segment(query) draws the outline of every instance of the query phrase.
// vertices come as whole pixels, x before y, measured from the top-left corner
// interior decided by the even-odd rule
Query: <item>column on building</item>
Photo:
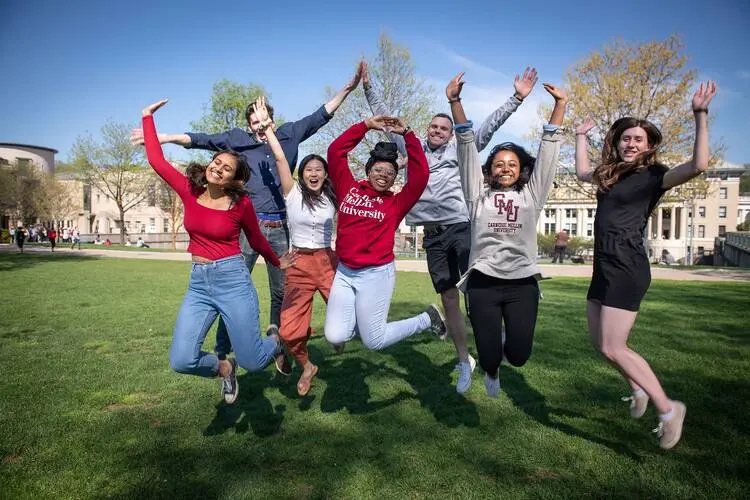
[[[661,240],[663,235],[662,230],[663,232],[663,212],[662,207],[658,207],[657,209],[656,216],[657,220],[656,221],[656,227],[657,231],[655,240]]]
[[[669,230],[669,239],[672,240],[676,239],[675,236],[675,230],[676,212],[676,208],[677,207],[674,206],[670,207],[670,211],[671,210]]]

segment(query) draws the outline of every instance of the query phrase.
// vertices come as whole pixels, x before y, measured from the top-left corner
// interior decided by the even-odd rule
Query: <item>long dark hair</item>
[[[298,183],[302,194],[303,203],[308,206],[310,210],[314,210],[315,206],[321,204],[323,196],[327,197],[335,208],[337,205],[337,200],[335,192],[329,176],[329,170],[327,161],[319,155],[315,154],[309,154],[302,159],[300,163]],[[321,188],[321,192],[318,194],[309,189],[303,179],[304,170],[308,163],[313,160],[317,160],[322,164],[326,174],[326,178],[323,182]]]
[[[237,152],[232,150],[224,150],[215,153],[212,157],[210,164],[221,154],[226,154],[232,156],[236,161],[236,168],[234,177],[229,185],[224,188],[224,192],[230,197],[232,205],[236,204],[242,196],[247,196],[248,192],[245,185],[251,176],[251,170],[245,158]],[[190,182],[192,190],[195,195],[200,194],[207,185],[206,170],[209,166],[194,162],[188,165],[185,173]]]
[[[593,181],[601,190],[608,190],[623,176],[631,171],[640,170],[650,165],[657,163],[657,153],[662,141],[662,134],[654,124],[646,120],[629,117],[624,117],[615,121],[605,137],[602,153],[602,163],[596,167],[593,173]],[[623,133],[627,130],[636,127],[640,127],[645,131],[648,139],[649,149],[638,155],[633,162],[625,162],[620,158],[617,145]]]
[[[518,192],[529,182],[531,175],[533,171],[536,159],[527,152],[523,147],[512,142],[504,142],[496,146],[491,150],[489,155],[482,167],[482,171],[486,182],[493,190],[498,188],[493,186],[491,177],[492,163],[496,155],[502,151],[511,151],[518,157],[520,165],[519,179],[512,185],[512,189]]]

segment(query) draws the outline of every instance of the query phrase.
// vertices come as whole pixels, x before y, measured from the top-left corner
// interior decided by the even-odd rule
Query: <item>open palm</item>
[[[716,94],[716,86],[715,81],[709,81],[702,83],[694,95],[692,101],[692,107],[693,111],[708,111],[708,106],[710,102]]]
[[[523,100],[530,94],[538,79],[536,69],[532,67],[531,68],[527,67],[522,76],[516,75],[514,82],[514,88],[517,97]]]

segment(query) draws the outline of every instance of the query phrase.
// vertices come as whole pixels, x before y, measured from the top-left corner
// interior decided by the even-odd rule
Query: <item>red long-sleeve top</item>
[[[341,262],[348,267],[356,269],[386,264],[396,259],[393,250],[396,230],[401,221],[418,200],[427,185],[429,174],[428,163],[419,139],[411,131],[405,135],[406,150],[408,155],[407,176],[408,181],[399,193],[395,194],[391,191],[379,192],[375,190],[368,180],[356,181],[351,172],[348,162],[347,155],[364,137],[368,129],[364,122],[353,125],[347,130],[328,147],[329,174],[339,201],[336,243],[336,252]]]
[[[184,206],[184,226],[190,237],[190,241],[187,251],[194,255],[211,260],[216,260],[242,253],[239,244],[240,230],[244,230],[250,246],[262,255],[266,262],[278,267],[281,262],[260,230],[253,205],[248,196],[242,196],[229,210],[219,210],[206,207],[198,203],[198,198],[206,189],[192,187],[188,178],[177,170],[165,160],[157,135],[152,115],[142,119],[145,145],[148,161],[159,176],[173,188],[180,197]]]

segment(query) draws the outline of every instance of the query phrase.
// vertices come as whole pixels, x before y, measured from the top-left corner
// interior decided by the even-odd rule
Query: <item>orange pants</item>
[[[287,268],[285,274],[284,296],[281,311],[280,335],[288,350],[294,356],[299,366],[303,366],[309,361],[307,346],[310,334],[309,328],[311,320],[314,294],[318,290],[327,304],[338,261],[335,252],[329,248],[322,249],[301,251],[297,258],[295,266]]]

